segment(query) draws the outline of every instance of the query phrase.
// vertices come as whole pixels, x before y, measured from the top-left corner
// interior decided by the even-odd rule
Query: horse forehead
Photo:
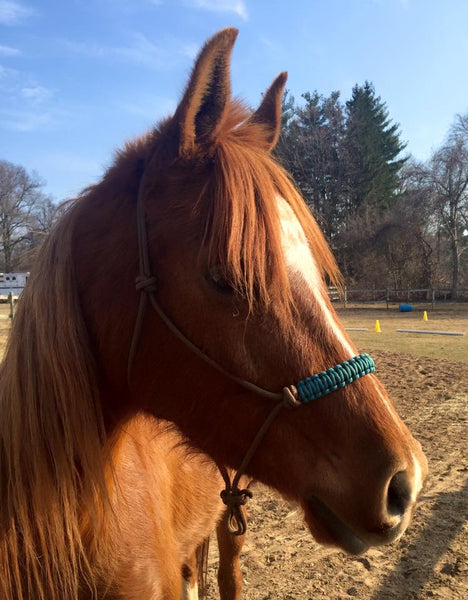
[[[320,273],[310,248],[304,231],[300,222],[289,203],[282,196],[277,196],[276,200],[281,224],[281,236],[284,256],[287,266],[292,270],[300,273],[308,284],[316,289],[322,283]]]

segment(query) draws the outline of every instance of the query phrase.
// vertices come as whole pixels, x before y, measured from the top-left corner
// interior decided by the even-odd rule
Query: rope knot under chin
[[[148,276],[140,275],[136,277],[135,282],[137,291],[142,291],[150,293],[155,293],[157,290],[157,278],[153,276]]]
[[[228,529],[231,534],[239,536],[245,534],[247,527],[247,522],[242,506],[246,504],[249,499],[253,497],[253,493],[248,489],[232,489],[225,488],[220,494],[222,501],[228,508]]]

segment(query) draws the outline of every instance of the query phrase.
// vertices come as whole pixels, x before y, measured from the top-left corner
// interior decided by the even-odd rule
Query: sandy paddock
[[[245,585],[244,600],[313,600],[322,598],[335,600],[353,597],[363,600],[411,599],[425,600],[429,598],[451,600],[468,598],[467,555],[468,529],[466,522],[468,511],[468,437],[467,416],[468,394],[468,365],[381,351],[373,352],[380,378],[385,382],[398,409],[413,432],[423,445],[429,460],[430,475],[413,523],[405,536],[394,545],[370,550],[364,556],[354,557],[317,545],[303,524],[300,511],[263,486],[256,486],[254,499],[250,503],[250,528],[242,559]],[[210,559],[210,582],[208,596],[210,600],[218,598],[215,582],[216,545],[213,541]]]

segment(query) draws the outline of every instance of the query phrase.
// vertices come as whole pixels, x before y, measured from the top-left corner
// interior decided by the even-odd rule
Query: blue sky
[[[392,119],[400,124],[403,139],[408,142],[408,151],[423,161],[442,141],[456,113],[468,112],[468,1],[462,0],[31,0],[0,0],[0,158],[36,171],[47,182],[44,190],[58,201],[79,192],[85,186],[97,181],[110,163],[115,149],[175,109],[198,48],[211,35],[223,26],[238,26],[240,33],[233,53],[233,92],[254,106],[278,71],[289,71],[288,88],[298,100],[302,92],[317,90],[324,95],[339,89],[343,100],[348,99],[354,84],[372,80],[378,93],[387,104]]]

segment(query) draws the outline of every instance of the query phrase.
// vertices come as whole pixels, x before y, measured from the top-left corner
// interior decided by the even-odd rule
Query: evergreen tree
[[[282,162],[292,175],[306,201],[319,219],[328,237],[332,239],[338,229],[340,198],[343,188],[343,167],[340,157],[342,140],[344,131],[344,108],[339,99],[339,92],[334,92],[327,98],[315,92],[312,94],[308,92],[301,96],[306,101],[302,107],[295,107],[293,98],[287,96],[283,104],[283,131],[276,152]]]
[[[344,146],[346,157],[347,178],[348,186],[345,211],[350,215],[366,212],[367,208],[376,208],[381,211],[391,207],[395,201],[399,184],[399,172],[408,158],[397,158],[407,145],[400,141],[399,124],[392,124],[386,105],[376,96],[373,84],[366,82],[362,87],[357,85],[353,88],[351,99],[346,102],[346,128]]]

